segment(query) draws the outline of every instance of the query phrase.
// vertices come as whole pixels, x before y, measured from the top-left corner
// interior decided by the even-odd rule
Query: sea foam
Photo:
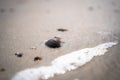
[[[107,48],[111,47],[117,44],[119,42],[107,42],[109,43],[104,43],[92,48],[86,48],[81,50],[75,51],[59,57],[52,61],[50,66],[43,66],[36,68],[27,69],[19,72],[11,79],[14,80],[36,80],[47,79],[51,77],[54,77],[55,75],[67,73],[65,72],[73,70],[85,64],[91,60],[94,56],[98,56],[103,55],[108,51]]]

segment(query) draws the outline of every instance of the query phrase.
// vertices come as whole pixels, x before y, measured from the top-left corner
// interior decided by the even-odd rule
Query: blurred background
[[[93,47],[97,45],[105,42],[116,41],[120,42],[120,0],[0,0],[0,80],[9,80],[18,72],[27,68],[30,68],[50,65],[50,62],[57,57],[68,53],[73,51],[78,50],[85,48]],[[109,49],[108,53],[103,56],[97,57],[96,57],[91,61],[85,65],[81,67],[76,70],[65,73],[67,74],[62,75],[58,75],[53,78],[48,79],[51,80],[120,80],[120,44]],[[62,47],[57,49],[51,49],[47,47],[44,45],[44,41],[53,37],[55,36],[60,37],[63,42]],[[38,56],[42,57],[42,60],[38,61],[34,61],[34,57],[35,57]],[[21,53],[24,55],[22,57],[18,57],[14,54],[17,52]],[[58,31],[59,28],[67,29],[67,31],[63,32]],[[31,49],[31,47],[34,47],[34,45],[36,49]]]

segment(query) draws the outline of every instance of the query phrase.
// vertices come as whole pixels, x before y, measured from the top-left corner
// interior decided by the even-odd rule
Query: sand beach
[[[20,71],[30,68],[36,68],[42,66],[49,66],[52,60],[53,60],[58,57],[74,51],[79,50],[86,48],[91,48],[103,43],[117,41],[118,43],[117,45],[112,47],[113,48],[109,48],[107,54],[100,56],[94,57],[91,61],[75,70],[70,71],[62,75],[57,75],[52,78],[47,79],[50,80],[119,80],[120,78],[120,50],[119,52],[120,46],[120,35],[120,0],[0,0],[0,80],[10,80]],[[45,46],[45,41],[55,37],[60,37],[62,42],[60,48],[56,48],[56,49]],[[19,57],[14,54],[17,53],[22,53],[22,57]],[[36,61],[33,59],[38,56],[42,58],[41,59]],[[66,31],[58,31],[58,29],[62,29],[60,28],[68,30]]]

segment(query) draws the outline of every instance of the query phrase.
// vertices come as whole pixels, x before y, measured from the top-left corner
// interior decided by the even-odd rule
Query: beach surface
[[[0,73],[0,80],[11,80],[11,78],[15,76],[16,73],[25,69],[32,68],[36,68],[42,66],[49,66],[51,62],[52,61],[56,58],[58,57],[74,51],[79,50],[86,48],[91,48],[103,43],[108,42],[118,41],[118,44],[108,49],[108,53],[103,56],[100,56],[94,57],[91,61],[75,70],[73,70],[62,75],[58,75],[52,78],[48,79],[49,80],[119,80],[120,78],[120,50],[119,52],[120,46],[120,35],[120,0],[0,0],[0,68],[4,68],[6,70],[1,70]],[[55,36],[60,37],[63,42],[61,47],[56,49],[52,49],[44,45],[45,41],[55,37]],[[42,57],[42,60],[37,61],[33,61],[36,56],[38,56]],[[19,52],[23,54],[23,56],[21,57],[17,57],[14,53]],[[57,30],[57,29],[61,29],[59,28],[67,29],[67,31],[62,32]]]

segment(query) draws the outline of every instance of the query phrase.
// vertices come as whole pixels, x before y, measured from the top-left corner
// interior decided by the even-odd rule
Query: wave
[[[36,80],[47,79],[51,77],[54,77],[55,75],[67,73],[65,72],[70,71],[76,69],[81,66],[85,64],[91,60],[94,56],[98,56],[103,55],[109,50],[106,49],[115,45],[117,45],[118,42],[106,42],[108,43],[104,43],[92,48],[86,48],[81,50],[75,51],[59,57],[52,61],[50,66],[43,66],[36,68],[27,69],[19,72],[11,79],[14,80]]]

